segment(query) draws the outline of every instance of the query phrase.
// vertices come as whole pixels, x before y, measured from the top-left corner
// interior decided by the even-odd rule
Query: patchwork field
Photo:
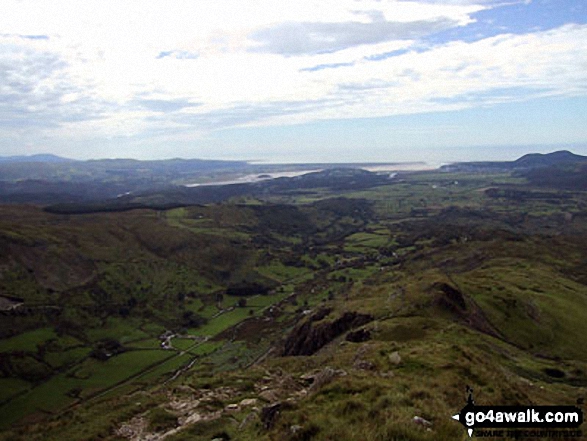
[[[436,172],[403,174],[395,180],[349,189],[339,186],[257,192],[251,196],[237,195],[222,202],[169,208],[69,214],[54,214],[33,206],[0,206],[0,295],[18,299],[23,305],[0,312],[0,439],[54,440],[71,439],[190,439],[321,440],[344,439],[428,441],[466,439],[464,428],[450,419],[464,404],[466,384],[474,388],[477,402],[485,404],[572,404],[585,395],[587,384],[587,249],[587,194],[582,191],[539,188],[511,172],[452,173]],[[414,424],[416,416],[429,424]]]

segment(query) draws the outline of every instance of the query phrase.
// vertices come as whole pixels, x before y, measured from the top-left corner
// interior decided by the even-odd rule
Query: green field
[[[90,358],[66,373],[59,374],[50,380],[32,389],[27,393],[20,396],[7,405],[0,408],[3,416],[2,423],[5,427],[12,422],[33,411],[54,413],[73,403],[78,397],[86,398],[126,380],[138,374],[152,365],[167,359],[172,355],[164,351],[130,351],[111,358],[104,363]]]
[[[0,404],[19,394],[28,390],[31,386],[30,384],[22,380],[14,378],[0,378]]]
[[[29,352],[38,352],[38,347],[53,339],[58,339],[53,329],[47,328],[43,328],[27,332],[11,338],[3,340],[0,340],[0,352],[22,351]]]
[[[94,341],[110,338],[118,339],[123,344],[137,340],[140,340],[150,336],[140,329],[140,323],[135,321],[111,318],[108,318],[101,328],[92,329],[87,332],[89,338]]]
[[[230,311],[225,312],[215,318],[209,320],[208,323],[198,328],[190,330],[190,334],[201,336],[214,336],[236,324],[250,316],[248,307],[243,308],[237,307]]]
[[[288,280],[294,279],[298,277],[306,275],[308,273],[308,269],[283,265],[282,263],[277,261],[273,261],[270,265],[257,267],[257,271],[261,274],[275,280],[279,282],[284,282]]]

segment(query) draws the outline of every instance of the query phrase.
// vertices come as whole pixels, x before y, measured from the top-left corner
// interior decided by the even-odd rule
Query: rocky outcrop
[[[459,290],[448,284],[439,282],[434,284],[432,288],[438,292],[438,294],[435,299],[435,303],[440,307],[453,313],[462,314],[466,309],[466,303],[463,294]]]
[[[349,332],[346,337],[346,341],[357,343],[359,343],[367,341],[371,339],[371,331],[366,329],[357,329],[359,330]]]
[[[446,283],[439,282],[432,285],[431,289],[435,294],[433,302],[438,308],[451,314],[459,321],[476,330],[495,337],[503,339],[503,337],[500,333],[488,320],[482,310],[473,299],[465,295],[458,289]]]
[[[335,378],[348,375],[346,371],[339,369],[334,369],[328,366],[324,368],[324,369],[310,373],[304,374],[299,378],[309,384],[308,392],[315,392],[317,391],[334,380]]]
[[[268,406],[266,406],[262,409],[261,416],[261,420],[265,429],[270,429],[274,424],[279,415],[282,408],[283,404],[279,402]]]
[[[373,320],[373,316],[354,312],[346,312],[338,318],[332,321],[316,323],[324,319],[331,311],[322,309],[310,317],[303,323],[295,328],[286,339],[282,355],[287,356],[311,355],[336,338],[349,330],[367,323]]]

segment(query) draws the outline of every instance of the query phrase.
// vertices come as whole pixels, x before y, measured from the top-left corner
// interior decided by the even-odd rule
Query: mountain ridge
[[[531,169],[545,167],[575,164],[587,162],[587,156],[578,155],[566,150],[560,150],[544,154],[540,153],[532,153],[526,154],[513,161],[490,161],[468,162],[458,162],[441,166],[439,170],[452,172],[459,171],[477,171],[490,170],[495,171],[499,170],[508,171]]]
[[[10,163],[29,162],[52,163],[57,163],[72,162],[76,161],[76,160],[59,156],[52,154],[35,154],[31,155],[26,155],[4,156],[0,156],[0,163]]]

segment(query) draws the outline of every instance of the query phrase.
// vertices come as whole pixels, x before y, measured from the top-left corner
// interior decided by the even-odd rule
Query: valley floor
[[[200,440],[456,440],[469,438],[463,426],[451,418],[466,404],[466,386],[472,387],[477,405],[574,405],[586,396],[587,377],[587,192],[533,187],[523,178],[504,172],[481,173],[428,171],[398,175],[393,181],[359,189],[312,188],[236,196],[222,203],[171,208],[73,214],[51,214],[36,206],[10,205],[0,206],[0,413],[1,439],[52,440]]]

